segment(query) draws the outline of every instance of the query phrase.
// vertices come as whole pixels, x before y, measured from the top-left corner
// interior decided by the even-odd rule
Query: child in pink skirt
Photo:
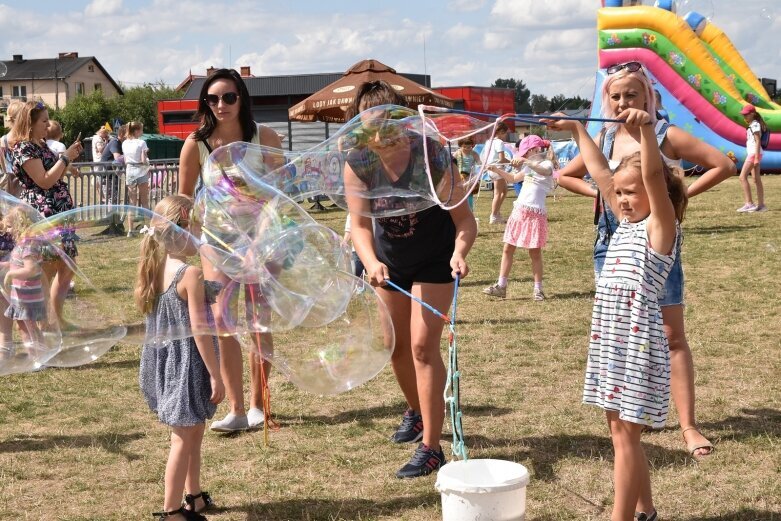
[[[523,186],[514,204],[512,213],[507,222],[503,240],[504,245],[498,282],[484,289],[484,294],[505,298],[506,290],[516,248],[520,247],[528,250],[531,259],[534,284],[533,299],[540,302],[545,299],[542,285],[543,279],[543,268],[542,249],[547,242],[548,232],[547,214],[545,202],[546,197],[555,187],[554,171],[557,167],[556,160],[550,147],[550,142],[535,135],[529,135],[521,141],[512,162],[514,167],[520,167],[520,173],[508,173],[498,168],[492,170],[506,179],[510,183],[523,181]]]

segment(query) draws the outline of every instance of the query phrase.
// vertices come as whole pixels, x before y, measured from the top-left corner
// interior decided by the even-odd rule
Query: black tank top
[[[449,262],[455,247],[455,226],[449,213],[436,205],[418,212],[406,213],[407,209],[416,207],[422,198],[389,196],[370,200],[372,212],[393,213],[395,209],[402,215],[376,218],[374,226],[374,243],[376,255],[380,261],[393,268],[402,269],[432,262]],[[348,153],[347,162],[358,178],[370,189],[383,185],[390,187],[410,188],[416,191],[429,190],[427,178],[420,171],[424,169],[423,138],[418,134],[410,132],[410,158],[407,168],[396,182],[389,181],[375,153],[367,148],[354,149]],[[452,173],[452,163],[448,160],[449,156],[439,144],[429,140],[429,164],[435,187],[444,176]]]

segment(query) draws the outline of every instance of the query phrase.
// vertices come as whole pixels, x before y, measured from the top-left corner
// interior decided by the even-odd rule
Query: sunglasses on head
[[[208,105],[212,106],[216,106],[221,99],[226,105],[231,105],[235,104],[238,100],[238,94],[234,92],[229,92],[222,95],[222,96],[214,94],[207,94],[204,99]]]
[[[642,69],[642,64],[638,62],[634,61],[621,64],[616,64],[612,66],[608,67],[606,71],[609,76],[625,69],[629,72],[636,72]]]

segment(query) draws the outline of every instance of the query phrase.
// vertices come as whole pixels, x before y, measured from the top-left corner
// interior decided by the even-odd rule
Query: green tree
[[[162,99],[180,99],[183,93],[167,86],[161,82],[156,82],[128,88],[123,87],[124,95],[115,97],[110,100],[112,119],[118,118],[125,123],[132,121],[139,121],[143,123],[145,133],[152,134],[158,132],[157,109],[157,102]]]
[[[107,122],[112,123],[117,117],[125,123],[133,120],[142,122],[146,133],[158,133],[157,112],[157,101],[163,99],[181,99],[182,93],[167,86],[161,82],[157,82],[134,87],[123,88],[124,94],[109,98],[105,98],[102,91],[95,91],[89,94],[78,96],[68,102],[66,106],[58,110],[49,108],[50,118],[60,121],[63,127],[65,143],[70,143],[81,133],[83,139],[93,136],[96,130]]]
[[[514,103],[514,108],[517,113],[523,113],[528,112],[532,109],[529,100],[531,95],[530,91],[522,80],[517,80],[513,78],[505,79],[499,78],[493,82],[492,87],[501,88],[509,88],[515,90]]]
[[[543,95],[536,94],[531,96],[529,101],[530,103],[532,112],[537,114],[545,112],[549,110],[551,102],[547,97]]]
[[[67,105],[58,110],[49,109],[50,119],[56,119],[62,124],[64,136],[64,142],[69,145],[81,133],[83,139],[93,136],[96,130],[110,120],[111,112],[108,101],[101,91],[95,91],[89,94],[78,96],[68,101]]]
[[[548,110],[552,111],[556,111],[563,110],[567,108],[567,104],[568,98],[562,94],[559,94],[552,97],[550,101],[550,106],[549,104]]]

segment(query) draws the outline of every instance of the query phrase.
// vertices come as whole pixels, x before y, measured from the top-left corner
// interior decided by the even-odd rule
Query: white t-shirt
[[[514,204],[514,207],[521,206],[546,212],[545,197],[554,189],[555,185],[552,175],[553,171],[553,163],[549,160],[544,160],[537,164],[538,169],[542,168],[549,171],[551,175],[542,175],[536,172],[526,164],[522,165],[521,170],[525,175],[520,193]]]
[[[505,153],[505,159],[509,161],[504,147],[505,143],[499,138],[495,138],[485,143],[480,155],[480,159],[485,163],[488,158],[487,164],[494,164],[499,163],[502,157],[502,153]]]
[[[126,177],[128,181],[132,181],[141,178],[148,172],[149,168],[148,164],[143,164],[143,152],[148,151],[148,147],[145,141],[135,138],[125,140],[122,144],[122,149],[125,160],[126,168]]]
[[[487,165],[498,165],[502,159],[502,155],[504,152],[504,158],[508,163],[511,158],[511,154],[508,154],[505,148],[505,144],[500,138],[494,138],[484,144],[480,154],[481,163],[482,162]],[[498,180],[500,176],[494,172],[488,172],[489,177],[494,180]]]
[[[65,145],[59,141],[53,140],[47,140],[46,142],[49,149],[53,152],[58,156],[65,153],[66,149]]]
[[[126,139],[122,144],[122,150],[127,164],[138,164],[143,162],[142,153],[143,151],[148,150],[148,146],[144,140],[133,138],[135,139]]]
[[[755,133],[759,133],[761,136],[761,125],[759,121],[753,120],[749,125],[746,131],[747,140],[746,141],[746,150],[748,155],[754,155],[756,151],[757,142]],[[761,147],[760,149],[760,155],[762,152]]]

